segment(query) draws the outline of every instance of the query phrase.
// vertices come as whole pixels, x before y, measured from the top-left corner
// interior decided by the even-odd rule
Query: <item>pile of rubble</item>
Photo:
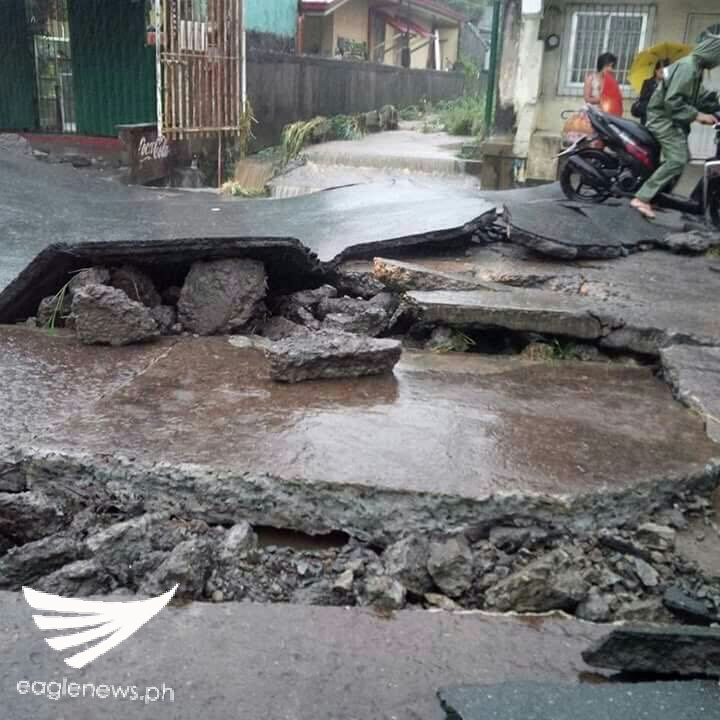
[[[395,296],[384,291],[383,285],[354,275],[337,275],[337,285],[348,293],[340,297],[337,287],[328,285],[287,295],[273,296],[268,293],[268,278],[263,263],[253,259],[237,258],[196,262],[190,268],[181,287],[172,285],[159,290],[149,275],[138,268],[128,265],[117,268],[94,267],[79,272],[56,295],[44,298],[39,305],[34,323],[41,327],[64,327],[73,329],[81,343],[117,346],[153,341],[163,335],[259,334],[272,342],[264,346],[271,361],[271,376],[278,381],[291,382],[319,378],[349,377],[390,372],[400,358],[401,346],[397,340],[376,338],[387,333],[401,321],[404,310]]]
[[[524,525],[518,520],[489,529],[428,535],[409,535],[383,548],[346,537],[341,542],[305,545],[267,545],[246,521],[228,528],[192,518],[161,513],[122,515],[117,508],[84,508],[70,519],[53,506],[26,505],[27,493],[4,494],[0,532],[0,589],[18,589],[24,585],[49,592],[72,596],[99,594],[120,590],[157,596],[178,582],[180,597],[222,601],[290,602],[307,604],[373,606],[383,610],[396,610],[412,604],[453,610],[462,608],[540,613],[559,609],[590,621],[632,620],[705,624],[720,622],[720,577],[707,577],[699,567],[676,551],[676,535],[686,530],[689,522],[705,522],[715,533],[710,502],[702,498],[687,499],[685,507],[665,511],[640,527],[575,533],[552,526]]]

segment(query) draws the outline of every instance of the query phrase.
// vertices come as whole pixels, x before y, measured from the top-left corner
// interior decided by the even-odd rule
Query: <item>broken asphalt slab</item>
[[[386,542],[410,532],[481,523],[515,513],[555,523],[617,524],[670,503],[679,491],[715,487],[718,472],[710,463],[716,448],[705,436],[699,419],[673,400],[670,389],[647,369],[571,362],[550,366],[512,358],[405,353],[393,376],[283,386],[269,380],[269,364],[260,351],[233,347],[226,338],[184,338],[110,351],[80,346],[74,337],[20,328],[2,328],[0,367],[5,389],[0,420],[6,462],[19,462],[27,482],[59,503],[102,494],[110,504],[141,494],[149,511],[175,508],[218,524],[240,520],[315,533],[341,529],[358,537]]]
[[[463,293],[427,292],[410,294],[429,312],[428,318],[447,318],[457,324],[488,325],[514,330],[563,335],[595,341],[606,348],[655,355],[663,348],[673,344],[720,345],[720,321],[715,298],[720,290],[720,274],[710,271],[715,261],[707,256],[689,257],[653,250],[606,262],[565,262],[533,256],[506,242],[491,246],[474,248],[452,265],[481,282],[500,284],[509,292],[472,291]]]
[[[164,609],[135,635],[82,670],[69,669],[62,661],[63,655],[49,648],[32,620],[32,611],[19,593],[1,592],[0,601],[0,690],[3,700],[3,716],[15,720],[56,720],[61,715],[80,720],[129,720],[151,716],[164,720],[227,720],[231,718],[292,718],[296,720],[441,720],[445,717],[435,694],[438,688],[453,683],[498,683],[514,678],[576,683],[580,674],[589,670],[579,653],[603,631],[589,624],[561,618],[518,619],[484,614],[404,611],[387,618],[363,609],[233,603],[214,605],[199,603]],[[137,686],[142,695],[146,686],[171,687],[175,701],[157,701],[149,708],[141,701],[64,697],[58,701],[17,691],[18,681],[63,681]],[[102,600],[126,600],[121,594]]]
[[[590,666],[626,672],[677,677],[681,676],[690,677],[696,676],[720,677],[720,628],[638,626],[617,628],[582,653],[583,658]]]
[[[595,683],[589,682],[574,686],[552,683],[514,681],[496,685],[448,688],[439,691],[439,697],[447,714],[447,720],[701,720],[717,717],[720,700],[720,690],[715,683],[705,682],[626,683],[606,682],[596,679]]]
[[[720,442],[720,348],[700,347],[677,345],[665,349],[660,353],[665,377],[673,388],[677,398],[687,406],[697,411],[704,420],[708,436],[716,442]]]

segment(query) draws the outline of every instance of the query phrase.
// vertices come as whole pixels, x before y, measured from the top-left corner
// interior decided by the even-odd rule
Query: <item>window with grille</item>
[[[567,8],[564,58],[560,81],[559,93],[566,95],[582,95],[584,82],[588,73],[595,72],[598,55],[609,52],[617,56],[616,77],[623,90],[632,95],[627,76],[636,53],[650,44],[656,6],[650,5],[589,5],[572,5]]]

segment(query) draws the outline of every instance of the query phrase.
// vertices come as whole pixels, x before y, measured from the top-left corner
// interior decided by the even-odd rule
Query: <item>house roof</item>
[[[463,14],[445,4],[440,0],[410,0],[410,6],[432,12],[439,16],[459,22],[465,19]],[[301,10],[306,13],[328,15],[351,0],[301,0]],[[409,0],[384,0],[380,2],[372,3],[370,8],[377,7],[387,10],[406,8]]]

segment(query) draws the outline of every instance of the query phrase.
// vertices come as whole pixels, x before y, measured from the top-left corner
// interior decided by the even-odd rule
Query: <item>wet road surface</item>
[[[597,363],[533,364],[515,357],[450,356],[406,353],[393,376],[346,381],[314,382],[291,386],[270,382],[262,352],[234,347],[224,338],[184,339],[119,350],[81,347],[74,339],[22,329],[4,328],[0,345],[0,372],[4,388],[0,427],[7,442],[26,441],[52,448],[123,454],[152,461],[191,462],[292,478],[451,493],[475,498],[506,490],[570,494],[607,487],[621,488],[643,480],[699,468],[716,453],[698,418],[673,400],[669,389],[647,369]]]

